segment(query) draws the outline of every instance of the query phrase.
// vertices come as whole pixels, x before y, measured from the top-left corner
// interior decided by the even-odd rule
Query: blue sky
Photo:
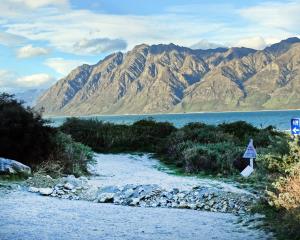
[[[32,88],[46,88],[64,76],[77,66],[85,63],[94,64],[108,54],[117,51],[127,51],[137,44],[145,43],[149,44],[166,43],[172,42],[183,46],[203,48],[210,46],[243,46],[258,49],[262,49],[266,46],[286,38],[300,35],[300,0],[283,1],[277,0],[260,1],[256,0],[247,1],[235,0],[222,1],[196,0],[88,0],[1,0],[0,15],[0,91],[20,91]]]

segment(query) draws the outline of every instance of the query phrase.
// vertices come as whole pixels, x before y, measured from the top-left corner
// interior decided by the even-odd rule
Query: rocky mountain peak
[[[300,53],[299,38],[289,38],[260,51],[248,48],[220,48],[203,50],[199,49],[195,50],[173,44],[164,44],[150,45],[144,44],[138,45],[126,53],[117,52],[108,56],[94,65],[83,65],[75,69],[67,76],[56,83],[39,98],[36,108],[44,107],[46,115],[70,115],[109,114],[175,112],[206,111],[247,110],[288,108],[300,108],[300,64],[299,59]]]
[[[289,49],[292,45],[296,43],[300,43],[300,39],[296,37],[291,37],[293,38],[290,38],[283,40],[278,43],[273,44],[265,49],[264,51],[265,51],[275,56],[278,56],[283,53],[289,50]]]

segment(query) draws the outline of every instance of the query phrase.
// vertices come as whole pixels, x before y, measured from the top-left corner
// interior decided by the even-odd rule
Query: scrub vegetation
[[[263,195],[261,203],[253,210],[266,214],[266,226],[276,232],[278,239],[300,239],[300,213],[299,209],[300,203],[300,141],[292,139],[289,134],[278,131],[273,127],[257,128],[243,121],[221,124],[217,126],[200,123],[191,123],[181,128],[176,128],[168,122],[156,122],[152,119],[141,120],[131,125],[121,125],[93,120],[82,120],[70,117],[60,128],[61,131],[72,136],[76,141],[81,142],[89,146],[94,150],[100,152],[133,152],[142,151],[155,153],[158,158],[166,164],[176,168],[181,172],[188,174],[220,176],[224,179],[228,178],[237,180],[252,187]],[[249,139],[253,139],[258,155],[255,164],[255,172],[247,179],[241,178],[238,172],[247,166],[249,160],[241,158],[248,143]]]
[[[0,95],[0,157],[16,160],[31,167],[34,171],[43,169],[44,173],[52,175],[70,174],[79,175],[87,173],[87,163],[92,160],[93,152],[90,148],[80,143],[73,141],[72,137],[61,132],[57,129],[50,127],[47,121],[43,120],[40,113],[34,111],[30,108],[25,108],[22,102],[18,101],[11,95],[4,93]]]

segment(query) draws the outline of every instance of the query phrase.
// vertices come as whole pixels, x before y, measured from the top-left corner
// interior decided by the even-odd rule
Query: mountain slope
[[[139,45],[125,54],[120,52],[112,54],[94,65],[83,65],[75,69],[67,76],[59,81],[47,91],[38,101],[36,108],[44,107],[46,115],[72,115],[105,114],[147,113],[170,112],[209,111],[240,110],[273,109],[284,108],[298,108],[300,101],[299,89],[300,85],[300,39],[292,38],[280,42],[260,51],[246,48],[222,48],[203,50],[194,50],[172,44],[166,45]]]

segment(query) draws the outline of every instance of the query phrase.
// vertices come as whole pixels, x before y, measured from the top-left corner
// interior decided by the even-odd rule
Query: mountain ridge
[[[295,86],[300,86],[300,38],[289,38],[266,48],[262,50],[256,50],[248,48],[221,48],[202,50],[178,46],[174,44],[163,44],[153,45],[141,44],[136,46],[126,53],[118,52],[109,55],[94,65],[83,65],[73,70],[66,77],[61,79],[49,89],[39,98],[36,107],[38,109],[44,107],[46,115],[79,115],[102,114],[130,114],[153,113],[193,112],[210,111],[251,110],[261,110],[286,108],[290,109],[299,108],[300,100],[300,93]]]

